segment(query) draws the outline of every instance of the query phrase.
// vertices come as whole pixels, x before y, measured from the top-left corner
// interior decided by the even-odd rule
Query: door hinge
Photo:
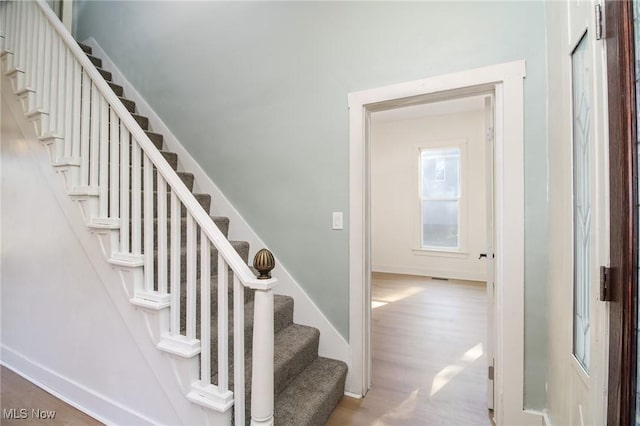
[[[491,142],[495,141],[494,140],[495,135],[494,128],[492,127],[490,127],[486,129],[486,141]]]
[[[611,301],[611,271],[612,273],[611,267],[601,266],[600,271],[600,301]]]
[[[596,40],[601,40],[603,36],[603,15],[602,8],[601,4],[596,4],[595,7],[595,32]]]
[[[492,365],[488,367],[488,379],[490,380],[494,380],[494,366]]]

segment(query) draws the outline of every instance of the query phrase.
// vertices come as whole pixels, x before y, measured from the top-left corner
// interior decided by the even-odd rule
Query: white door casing
[[[487,277],[486,287],[487,295],[487,321],[486,354],[488,368],[493,374],[488,374],[487,387],[487,405],[489,409],[494,409],[494,381],[495,377],[494,356],[495,326],[494,273],[494,216],[494,167],[493,163],[494,157],[494,100],[494,94],[485,97],[485,128],[486,158],[486,207],[487,211],[486,218],[486,233],[487,249],[486,247]]]
[[[600,265],[609,265],[608,149],[606,107],[606,65],[604,40],[597,40],[595,10],[597,2],[580,0],[571,0],[567,3],[569,38],[566,48],[566,57],[569,62],[567,69],[571,71],[579,49],[584,57],[583,75],[584,79],[584,90],[574,96],[574,91],[581,91],[579,79],[571,75],[571,117],[576,110],[583,111],[588,110],[588,163],[585,169],[588,173],[591,217],[589,226],[588,271],[589,276],[588,297],[589,325],[588,368],[583,367],[574,354],[575,341],[566,347],[572,348],[566,359],[570,369],[569,390],[569,422],[573,425],[606,424],[606,392],[608,373],[608,305],[599,300]],[[583,132],[578,130],[573,120],[571,143],[575,145]],[[571,170],[579,170],[581,166],[575,158]],[[581,297],[573,285],[574,303]],[[574,252],[578,243],[574,220]],[[573,181],[573,197],[580,190]],[[572,312],[567,318],[576,321]],[[583,107],[575,102],[589,105]]]
[[[369,116],[371,112],[402,106],[490,92],[495,92],[495,146],[494,156],[495,196],[495,283],[496,319],[494,352],[496,377],[494,411],[498,425],[541,425],[542,421],[539,415],[524,410],[524,174],[523,152],[524,132],[524,89],[525,61],[507,63],[368,90],[349,94],[350,122],[350,363],[347,385],[348,392],[358,395],[365,395],[371,383],[370,338],[371,313],[370,296],[370,218],[369,195],[370,191],[369,158]]]

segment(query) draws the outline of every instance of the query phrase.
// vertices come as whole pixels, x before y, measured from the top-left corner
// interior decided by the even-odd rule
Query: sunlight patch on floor
[[[372,309],[375,309],[382,306],[387,305],[388,302],[384,302],[376,300],[372,300]]]
[[[406,288],[399,287],[393,290],[386,288],[380,291],[377,291],[373,298],[379,301],[388,303],[392,303],[406,298],[422,292],[426,289],[422,287],[415,286],[417,287],[404,287]]]
[[[478,343],[478,344],[466,351],[455,364],[451,364],[445,367],[436,374],[432,382],[430,396],[434,396],[438,392],[454,379],[458,374],[464,370],[467,366],[481,357],[483,353],[482,343]]]

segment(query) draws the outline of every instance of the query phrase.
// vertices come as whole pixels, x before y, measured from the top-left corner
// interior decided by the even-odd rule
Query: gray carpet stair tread
[[[282,426],[319,426],[324,425],[343,395],[347,368],[346,364],[340,361],[319,357],[297,376],[294,381],[275,399],[275,425]]]
[[[274,333],[278,334],[282,330],[286,329],[293,324],[293,312],[294,302],[292,298],[287,296],[274,295]],[[212,305],[211,341],[212,377],[215,377],[217,373],[217,340],[218,332],[217,309],[217,292],[211,296],[213,307]],[[252,300],[245,303],[244,316],[245,329],[244,338],[245,353],[249,353],[252,347],[252,336],[254,313],[254,305]],[[230,308],[228,321],[229,343],[228,347],[229,353],[229,364],[233,367],[233,355],[234,351],[233,338],[233,315]],[[232,305],[233,295],[229,293],[229,305]],[[199,335],[200,329],[200,325],[196,323],[197,335]],[[245,289],[245,296],[249,291]],[[183,299],[183,304],[186,297]]]
[[[122,97],[124,92],[122,86],[109,82],[108,84],[117,96]]]
[[[319,329],[292,323],[275,334],[274,339],[274,394],[283,393],[291,382],[295,380],[297,375],[304,370],[318,358]],[[247,418],[250,411],[250,400],[252,365],[251,351],[246,351],[245,362],[245,400],[247,404]],[[217,374],[212,376],[212,383],[217,383]],[[231,373],[229,377],[231,387],[233,388],[233,376]]]
[[[85,44],[78,42],[78,44],[81,48],[86,54],[91,55],[92,53],[92,48],[89,46]]]
[[[135,102],[123,97],[119,97],[120,100],[130,113],[135,113]],[[161,149],[161,146],[157,148]]]
[[[91,55],[92,54],[88,54],[86,55],[89,59],[97,68],[101,68],[102,66],[102,61],[101,59]]]
[[[97,68],[98,71],[107,82],[109,82],[112,80],[112,76],[111,72],[106,71],[100,68]]]

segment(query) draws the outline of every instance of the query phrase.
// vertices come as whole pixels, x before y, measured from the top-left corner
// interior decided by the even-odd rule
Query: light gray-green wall
[[[75,34],[80,41],[92,35],[189,151],[346,339],[349,331],[348,231],[331,231],[331,211],[343,211],[348,224],[349,185],[348,93],[370,88],[519,59],[528,61],[525,86],[526,262],[525,397],[528,408],[544,408],[547,346],[546,319],[546,270],[547,186],[545,6],[540,2],[174,2],[75,1]]]

